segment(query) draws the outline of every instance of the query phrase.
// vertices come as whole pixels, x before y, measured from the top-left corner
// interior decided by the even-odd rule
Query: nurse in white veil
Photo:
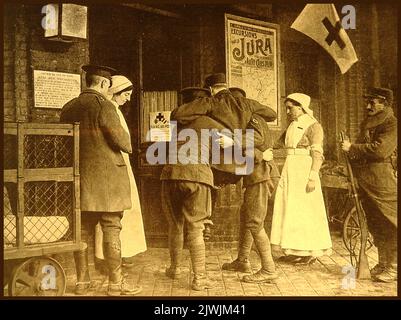
[[[326,212],[321,187],[319,172],[323,159],[323,129],[313,115],[313,111],[309,108],[311,97],[301,93],[294,93],[287,96],[285,103],[288,115],[291,121],[290,125],[281,137],[275,147],[286,148],[287,156],[282,171],[281,177],[276,191],[273,214],[271,236],[271,242],[273,249],[281,251],[286,255],[283,260],[298,264],[308,264],[314,262],[318,256],[331,254],[332,245]]]

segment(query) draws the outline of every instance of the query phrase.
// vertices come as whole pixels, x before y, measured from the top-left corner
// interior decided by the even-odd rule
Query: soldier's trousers
[[[188,245],[190,251],[192,266],[195,276],[205,274],[205,245],[203,237],[204,221],[211,215],[211,191],[210,186],[203,184],[194,182],[177,180],[164,180],[162,183],[162,209],[167,219],[169,227],[169,246],[171,262],[171,267],[176,268],[181,264],[181,258],[184,239],[184,223],[186,223]]]
[[[105,259],[107,265],[109,276],[109,281],[114,282],[118,282],[121,277],[121,244],[120,240],[121,222],[123,212],[81,212],[81,235],[82,241],[87,243],[89,247],[90,234],[94,235],[95,226],[99,221],[101,225],[103,233],[103,247]],[[77,274],[77,282],[88,282],[90,279],[88,265],[88,249],[82,251],[74,252],[74,256]]]
[[[379,257],[384,257],[385,263],[394,267],[397,265],[397,234],[396,215],[391,215],[391,221],[383,210],[383,203],[379,203],[380,200],[371,198],[363,189],[360,190],[362,206],[365,212],[369,231],[373,237],[375,246],[378,247]],[[392,211],[396,212],[396,202],[389,202],[388,206],[392,207]]]
[[[259,253],[263,269],[270,272],[275,272],[275,265],[272,257],[271,246],[269,239],[264,228],[264,224],[268,207],[269,190],[267,181],[261,182],[246,186],[244,194],[244,201],[241,207],[240,216],[240,229],[239,242],[238,259],[242,261],[249,257],[253,241],[255,241],[255,245]]]

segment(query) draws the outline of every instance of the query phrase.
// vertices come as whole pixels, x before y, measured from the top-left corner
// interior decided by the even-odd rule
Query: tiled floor
[[[144,253],[137,256],[135,266],[129,270],[130,279],[142,286],[143,290],[138,296],[166,297],[175,296],[181,297],[198,296],[222,296],[226,297],[243,296],[371,296],[397,296],[397,284],[378,283],[368,280],[353,280],[353,270],[349,268],[349,256],[341,240],[337,235],[333,237],[334,248],[332,256],[320,258],[314,265],[302,267],[277,263],[279,277],[275,283],[265,284],[250,284],[239,281],[243,274],[221,270],[222,264],[236,258],[236,249],[219,249],[207,250],[207,270],[210,277],[218,281],[218,286],[212,289],[199,292],[190,289],[190,267],[189,252],[185,250],[184,257],[186,262],[185,272],[180,279],[172,280],[165,276],[164,272],[169,260],[168,249],[150,248]],[[93,277],[95,281],[95,289],[88,294],[92,296],[101,296],[106,295],[107,285],[107,279],[96,272]],[[375,265],[377,257],[376,249],[372,247],[368,252],[370,268]],[[68,278],[68,283],[66,295],[73,295],[75,277],[71,274]],[[252,251],[251,260],[252,268],[256,272],[260,265],[258,255]]]

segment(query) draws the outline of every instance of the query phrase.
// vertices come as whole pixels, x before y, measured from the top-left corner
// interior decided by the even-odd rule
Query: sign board
[[[80,94],[81,90],[81,76],[77,74],[36,70],[34,70],[34,97],[35,107],[40,108],[54,108],[59,109],[63,107],[63,105]]]
[[[62,15],[61,34],[64,36],[68,36],[86,39],[87,37],[87,8],[88,7],[74,4],[62,4]]]
[[[239,87],[246,91],[247,97],[269,106],[279,114],[280,93],[279,92],[279,60],[280,54],[278,32],[279,26],[261,21],[225,14],[226,41],[226,48],[227,80],[230,87]],[[277,120],[270,123],[271,127],[279,128],[279,117]]]
[[[171,130],[170,117],[171,111],[159,111],[155,112],[149,112],[150,122],[150,142],[163,141],[171,141]]]

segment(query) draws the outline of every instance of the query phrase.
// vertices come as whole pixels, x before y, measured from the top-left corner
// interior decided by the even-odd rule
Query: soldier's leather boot
[[[75,251],[74,254],[74,258],[76,270],[77,280],[75,287],[75,294],[78,295],[86,295],[90,289],[91,285],[89,274],[88,259],[88,251],[86,248],[85,250],[79,251]]]
[[[397,268],[393,266],[388,266],[384,268],[384,270],[379,274],[374,276],[373,280],[377,282],[382,282],[389,283],[397,281]]]
[[[108,267],[109,277],[109,282],[107,294],[110,296],[129,295],[133,295],[137,294],[142,291],[141,287],[136,285],[125,276],[123,275],[122,270],[121,248],[121,244],[119,239],[109,242],[103,243],[104,253],[105,259]]]
[[[251,266],[248,258],[250,254],[253,242],[253,237],[250,231],[242,226],[240,228],[240,234],[238,248],[238,255],[237,259],[229,263],[225,263],[222,265],[222,269],[225,270],[239,272],[247,273],[251,273]]]
[[[396,245],[392,244],[389,244],[386,249],[387,259],[387,263],[384,269],[381,273],[374,276],[374,280],[379,282],[383,282],[390,283],[396,281],[397,281],[397,249]]]
[[[254,241],[260,257],[261,261],[262,268],[257,272],[253,274],[244,276],[241,281],[252,283],[261,283],[270,282],[279,277],[275,269],[275,264],[272,257],[270,241],[264,229],[262,229],[257,232],[253,232]]]
[[[278,274],[275,272],[269,272],[262,269],[260,269],[260,270],[253,274],[249,275],[245,275],[242,279],[243,282],[252,283],[263,283],[274,282],[274,280],[278,278]]]
[[[210,289],[214,288],[217,284],[217,282],[216,281],[209,278],[204,274],[195,274],[192,283],[192,289],[198,291],[207,290],[205,289]]]
[[[240,261],[237,257],[237,259],[229,263],[225,263],[222,265],[222,269],[225,270],[238,272],[247,273],[251,273],[251,267],[250,263],[248,259],[243,260],[245,261]]]
[[[192,266],[194,277],[192,283],[192,289],[200,291],[201,290],[209,289],[215,286],[216,282],[210,279],[206,275],[205,252],[205,244],[203,239],[203,235],[195,236],[197,235],[191,235],[188,240],[189,240],[189,247],[191,259]]]
[[[167,277],[174,279],[178,278],[181,274],[182,254],[184,239],[183,233],[177,233],[173,230],[169,230],[169,244],[170,262],[170,266],[166,268],[165,273]]]
[[[133,283],[132,279],[130,279],[125,275],[121,274],[120,279],[115,281],[110,280],[109,281],[108,289],[107,294],[110,296],[131,295],[135,295],[141,292],[142,291],[142,287],[137,285]],[[116,276],[116,272],[115,275],[113,276]]]
[[[383,272],[387,264],[387,251],[384,245],[378,245],[378,264],[377,264],[370,270],[371,276],[375,276],[378,275]]]

